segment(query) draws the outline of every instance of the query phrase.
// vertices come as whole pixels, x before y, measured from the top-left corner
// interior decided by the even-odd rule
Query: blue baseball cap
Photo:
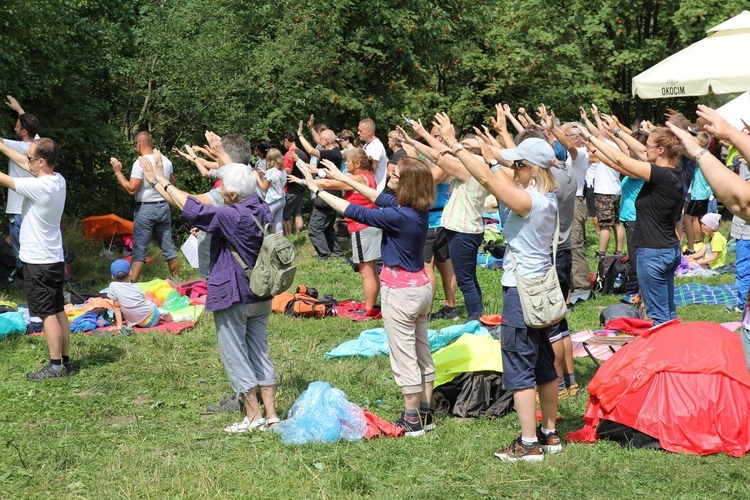
[[[111,264],[110,271],[112,276],[117,279],[121,279],[127,276],[130,272],[131,268],[131,263],[124,259],[120,259],[115,261]]]

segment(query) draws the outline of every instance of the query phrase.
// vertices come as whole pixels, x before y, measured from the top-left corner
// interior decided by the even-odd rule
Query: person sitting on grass
[[[690,267],[700,267],[706,269],[716,269],[726,265],[727,249],[727,239],[718,231],[722,217],[716,213],[708,213],[703,216],[700,221],[700,226],[701,232],[704,236],[703,243],[693,254],[689,255],[689,259]]]
[[[120,259],[113,262],[110,267],[110,272],[113,281],[109,286],[107,295],[114,303],[114,310],[116,325],[112,331],[119,332],[123,330],[123,317],[130,327],[135,326],[145,328],[149,328],[157,325],[162,318],[166,321],[171,321],[171,316],[169,312],[161,312],[156,305],[146,299],[144,293],[138,285],[131,282],[131,263],[124,259]]]
[[[394,424],[404,430],[407,436],[417,436],[434,429],[430,407],[435,371],[427,334],[427,324],[432,302],[432,288],[422,258],[429,222],[428,208],[434,203],[435,193],[430,168],[415,159],[401,158],[387,183],[396,193],[395,197],[378,191],[375,185],[367,186],[352,176],[341,173],[336,165],[324,161],[327,176],[346,184],[371,201],[380,209],[360,206],[330,194],[317,185],[309,169],[303,169],[307,187],[335,210],[351,219],[383,230],[381,252],[384,265],[381,274],[381,295],[383,320],[389,346],[392,371],[404,398],[405,412]]]

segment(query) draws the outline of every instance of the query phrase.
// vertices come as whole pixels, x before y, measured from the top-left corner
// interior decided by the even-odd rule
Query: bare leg
[[[276,411],[275,403],[276,391],[276,386],[274,385],[272,386],[261,386],[260,388],[261,396],[265,410],[265,419],[278,418]]]
[[[513,392],[514,403],[519,419],[521,427],[521,433],[524,438],[536,439],[536,410],[535,391],[533,387],[528,389],[519,390]],[[556,386],[555,389],[555,399],[556,397]],[[541,390],[540,392],[540,400],[541,398]]]
[[[422,391],[420,394],[419,403],[425,403],[430,404],[433,391],[434,381],[429,382],[422,383]]]
[[[553,380],[538,387],[540,403],[542,414],[542,426],[546,429],[555,429],[558,403],[557,381]],[[528,437],[535,436],[536,426],[535,412],[531,414],[534,418],[533,423],[534,434],[529,435],[523,434]],[[533,398],[533,390],[532,395]]]
[[[565,364],[564,355],[564,348],[562,339],[552,343],[552,347],[554,352],[555,357],[555,361],[554,363],[558,378],[563,377]]]
[[[687,250],[694,250],[695,236],[696,234],[694,229],[695,227],[694,223],[696,219],[695,217],[685,214],[683,217],[684,229],[687,241]]]
[[[611,232],[611,226],[600,226],[600,233],[599,252],[606,254],[609,243]]]
[[[302,232],[304,227],[303,224],[303,219],[301,215],[297,215],[299,216],[295,216],[295,220],[296,232],[298,233]]]
[[[169,268],[169,269],[171,276],[179,276],[180,269],[179,268],[179,259],[176,257],[167,261]]]
[[[55,315],[60,326],[61,336],[61,352],[62,356],[70,356],[70,328],[69,321],[65,312],[63,311]]]
[[[56,314],[53,314],[42,318],[45,337],[48,347],[50,359],[61,359],[62,355],[63,341],[63,334],[59,319]],[[68,337],[69,335],[69,326],[68,328]]]
[[[371,309],[376,303],[380,288],[377,273],[376,261],[369,261],[367,262],[358,264],[359,271],[363,281],[363,289],[365,300],[366,311]]]
[[[404,403],[405,409],[410,410],[414,410],[418,411],[420,401],[422,392],[418,393],[408,394],[403,394],[404,399]]]
[[[616,252],[622,253],[623,249],[625,245],[625,230],[622,223],[618,223],[614,225],[615,233],[615,243],[616,241],[615,248]]]
[[[456,278],[450,258],[446,262],[440,262],[435,264],[440,274],[445,297],[445,305],[448,307],[455,307],[456,287]],[[434,291],[434,284],[433,289]]]
[[[292,221],[284,220],[282,224],[283,226],[283,232],[284,236],[288,236],[292,233],[292,229],[291,222]]]
[[[245,409],[247,418],[252,422],[262,417],[261,411],[259,405],[256,392],[256,388],[252,388],[252,389],[242,395],[245,405]]]
[[[564,355],[563,356],[565,364],[563,371],[564,374],[571,374],[575,373],[574,362],[572,351],[572,342],[570,336],[567,336],[563,338],[561,343],[564,351]],[[556,361],[557,359],[557,352],[556,354]]]
[[[140,275],[146,263],[142,261],[133,261],[131,265],[131,281],[134,282],[138,281]]]

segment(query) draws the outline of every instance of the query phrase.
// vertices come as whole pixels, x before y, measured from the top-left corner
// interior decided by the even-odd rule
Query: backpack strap
[[[235,248],[227,238],[227,243],[230,251],[235,259],[240,265],[243,270],[248,276],[248,279],[253,272],[240,256]],[[250,214],[256,225],[261,232],[264,237],[266,236],[266,231],[255,216],[254,214]]]

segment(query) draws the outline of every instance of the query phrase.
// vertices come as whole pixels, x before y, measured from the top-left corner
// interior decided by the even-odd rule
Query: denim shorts
[[[153,236],[160,246],[165,262],[178,257],[172,239],[172,234],[170,208],[166,202],[136,204],[134,215],[133,234],[133,248],[132,261],[146,262],[147,248]]]
[[[553,326],[537,329],[529,328],[524,324],[522,308],[516,287],[503,287],[503,300],[501,334],[501,341],[503,368],[503,389],[510,391],[528,389],[556,380],[557,374],[554,364],[555,356],[549,338]]]

